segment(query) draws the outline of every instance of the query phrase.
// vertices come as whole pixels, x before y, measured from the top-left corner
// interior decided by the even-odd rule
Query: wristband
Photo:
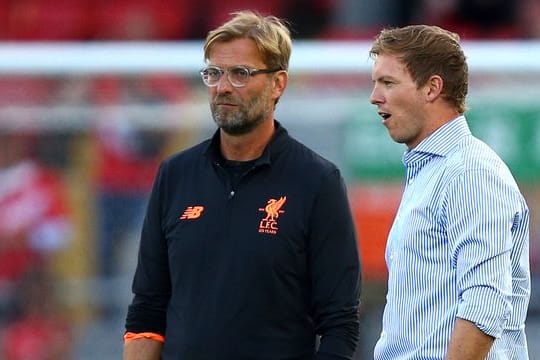
[[[164,336],[161,335],[156,333],[148,332],[136,333],[130,332],[126,332],[124,336],[124,341],[125,343],[129,342],[133,340],[144,339],[149,339],[164,343]]]

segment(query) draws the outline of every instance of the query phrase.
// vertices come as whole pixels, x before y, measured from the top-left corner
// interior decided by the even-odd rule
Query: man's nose
[[[225,72],[219,79],[216,87],[217,91],[221,93],[222,92],[229,92],[231,91],[233,87],[228,77],[228,74]]]
[[[369,99],[371,104],[375,105],[379,104],[383,102],[382,97],[377,90],[377,88],[378,87],[374,86]]]

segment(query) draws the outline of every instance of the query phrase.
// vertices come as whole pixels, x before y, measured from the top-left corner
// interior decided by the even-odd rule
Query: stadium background
[[[368,100],[371,83],[367,55],[370,39],[384,26],[425,23],[442,25],[461,34],[471,66],[471,74],[468,118],[475,133],[498,151],[514,172],[531,208],[531,264],[533,287],[528,324],[531,360],[539,357],[540,310],[540,156],[540,3],[536,0],[506,1],[414,0],[410,1],[304,0],[245,1],[139,0],[104,1],[66,0],[2,0],[0,9],[0,84],[0,359],[24,359],[24,354],[52,352],[55,359],[112,359],[121,357],[123,320],[130,297],[130,281],[135,263],[138,232],[145,201],[158,162],[168,155],[197,142],[214,132],[205,90],[196,71],[203,65],[201,43],[206,31],[235,9],[250,8],[289,19],[295,39],[289,88],[278,106],[277,117],[293,135],[338,164],[345,175],[356,220],[363,265],[362,336],[357,359],[368,359],[379,331],[385,288],[386,272],[383,260],[385,238],[401,195],[403,170],[400,160],[404,148],[390,140]],[[25,171],[8,178],[8,160],[47,173],[33,182]],[[18,191],[17,202],[6,197],[9,189]],[[13,238],[28,246],[13,246]]]

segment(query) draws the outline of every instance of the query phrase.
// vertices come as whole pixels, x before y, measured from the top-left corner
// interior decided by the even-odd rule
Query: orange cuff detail
[[[146,332],[139,333],[127,332],[124,336],[124,342],[126,343],[133,340],[142,339],[149,339],[164,343],[165,339],[162,335],[156,333]]]

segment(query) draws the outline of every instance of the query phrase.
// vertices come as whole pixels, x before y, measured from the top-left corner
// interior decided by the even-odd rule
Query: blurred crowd
[[[88,324],[103,322],[115,332],[106,336],[121,344],[121,324],[127,306],[132,268],[127,269],[135,259],[137,241],[147,199],[159,163],[169,152],[169,143],[174,141],[174,150],[188,146],[191,131],[171,132],[167,125],[170,109],[194,96],[200,97],[202,85],[198,77],[190,78],[177,74],[91,75],[0,75],[0,360],[30,360],[75,359],[85,337],[80,331]],[[89,358],[109,358],[93,354],[89,353]],[[183,122],[176,111],[175,123]]]
[[[249,8],[281,17],[290,21],[296,39],[329,38],[333,39],[370,38],[382,27],[395,26],[413,23],[424,23],[441,25],[458,32],[465,38],[478,39],[524,39],[540,37],[540,2],[536,0],[393,0],[368,1],[348,0],[230,0],[226,1],[208,0],[53,0],[2,0],[0,4],[0,40],[31,41],[37,40],[82,41],[117,40],[179,40],[204,38],[206,31],[220,23],[234,10]]]
[[[0,336],[0,358],[12,360],[23,359],[55,359],[64,358],[69,355],[71,334],[69,322],[61,313],[53,281],[52,268],[55,254],[67,245],[71,238],[72,230],[68,197],[60,172],[35,158],[37,139],[33,134],[12,134],[0,133]]]
[[[86,321],[83,317],[113,321],[122,317],[126,300],[118,298],[117,294],[129,290],[122,253],[133,257],[134,251],[125,247],[135,245],[143,216],[147,197],[160,160],[164,157],[168,134],[160,129],[137,126],[135,117],[129,114],[131,106],[150,106],[170,101],[183,90],[182,80],[174,77],[175,91],[171,91],[167,82],[161,83],[157,78],[109,76],[83,77],[7,77],[4,85],[21,81],[32,91],[26,92],[17,87],[4,86],[0,93],[0,360],[46,360],[74,358],[74,341],[77,325]],[[20,112],[33,108],[64,109],[78,126],[41,127],[38,123],[51,117],[43,112],[27,116],[34,125],[26,126]],[[14,108],[19,109],[13,117],[7,113]]]

